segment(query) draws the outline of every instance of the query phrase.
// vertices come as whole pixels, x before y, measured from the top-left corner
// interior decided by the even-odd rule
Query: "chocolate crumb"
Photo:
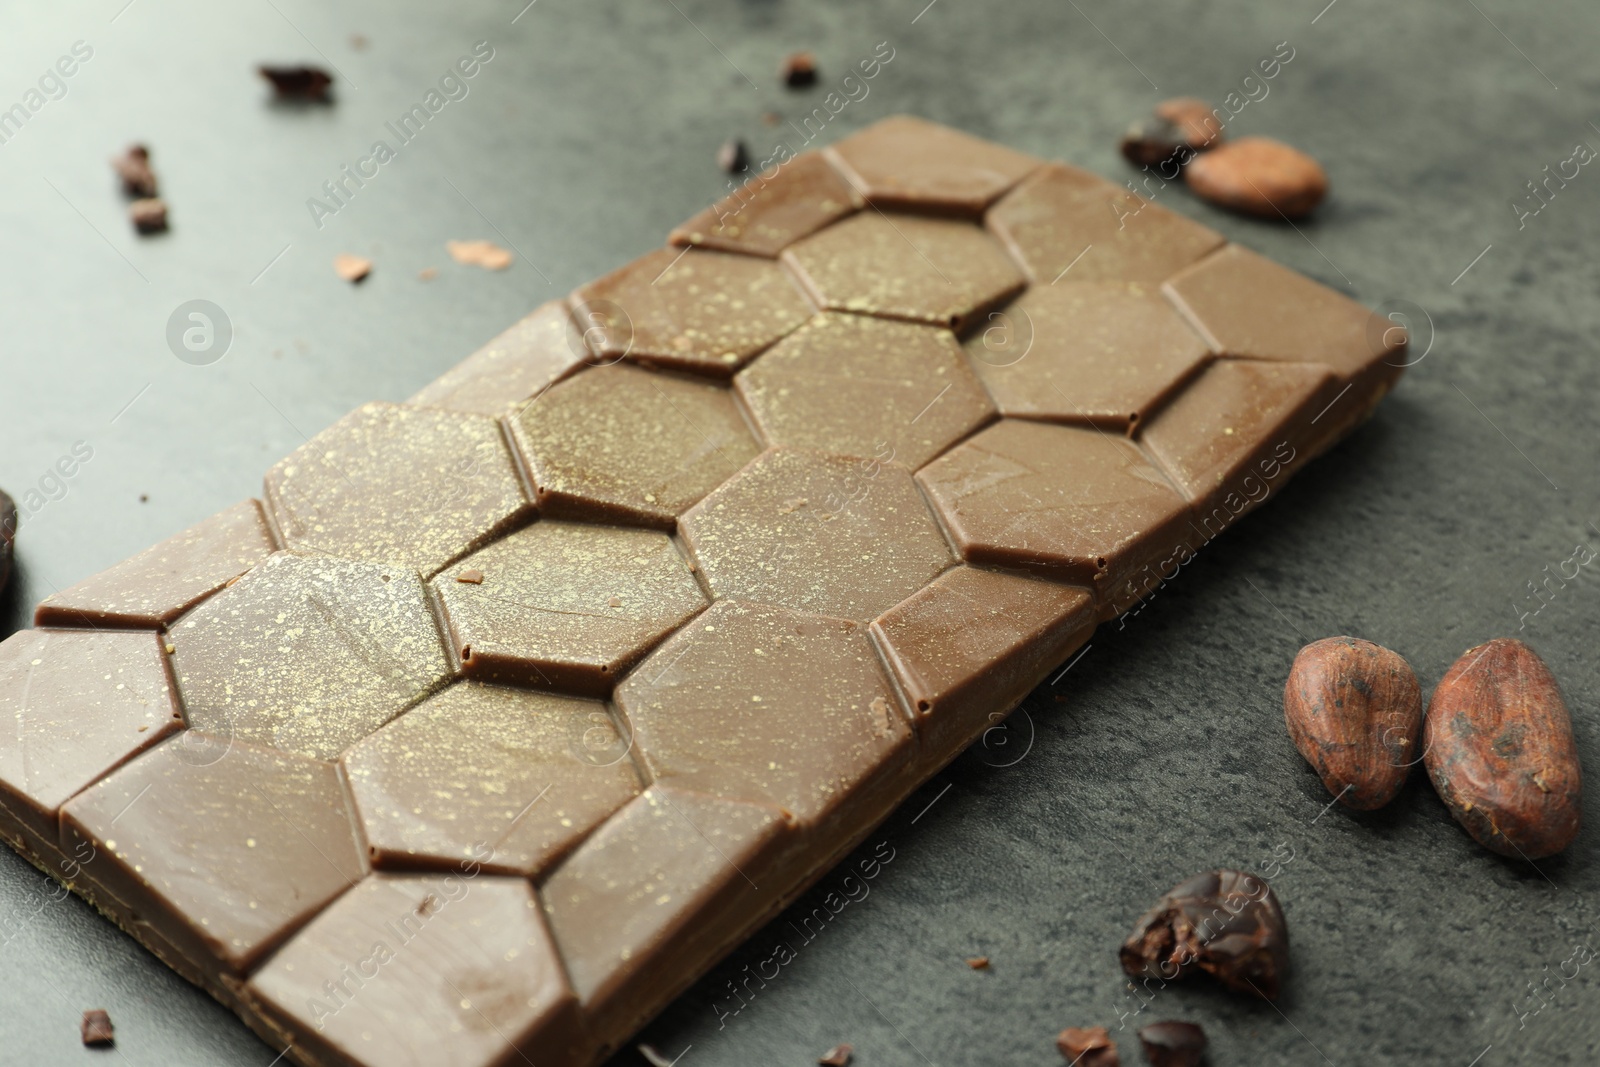
[[[114,1028],[107,1012],[102,1009],[91,1009],[83,1012],[81,1023],[81,1040],[83,1045],[93,1047],[114,1045]]]
[[[622,606],[621,598],[613,596],[608,600],[608,606],[614,608],[618,608]]]
[[[111,163],[122,183],[123,192],[138,199],[153,198],[158,195],[157,180],[150,165],[148,148],[142,144],[132,144],[122,155],[111,158]]]
[[[968,957],[965,962],[972,970],[988,970],[990,967],[990,959],[986,956]]]
[[[141,503],[146,503],[150,500],[148,494],[141,494],[139,499]]]
[[[135,200],[129,205],[129,215],[137,232],[141,234],[150,234],[162,232],[168,228],[167,206],[160,198],[144,198]]]
[[[431,893],[426,893],[414,910],[416,915],[426,918],[438,911],[441,905],[438,898]]]
[[[782,115],[772,111],[766,111],[761,116],[761,121],[766,125],[773,128],[782,122]]]
[[[352,33],[349,38],[349,44],[352,49],[356,51],[362,51],[366,49],[369,43],[369,39],[365,35],[358,33]]]
[[[429,266],[418,271],[418,279],[422,281],[430,281],[437,277],[438,273],[438,268]]]
[[[808,51],[800,51],[791,54],[784,59],[781,69],[781,75],[784,82],[789,88],[801,88],[813,85],[817,82],[816,60],[814,54]]]
[[[741,139],[731,138],[720,147],[717,156],[717,162],[720,169],[731,174],[742,173],[748,169],[749,163],[747,147]]]
[[[847,1043],[841,1043],[830,1050],[817,1060],[819,1067],[848,1067],[853,1058],[853,1046]]]
[[[164,651],[170,655],[175,653],[175,646],[169,642],[164,645]]]
[[[470,584],[481,584],[484,580],[484,574],[481,570],[473,568],[460,572],[456,577],[457,583]]]
[[[262,65],[258,67],[260,74],[272,84],[276,95],[280,99],[319,102],[328,102],[332,78],[327,72],[319,68],[308,66],[284,66]]]
[[[373,266],[373,260],[347,253],[339,253],[334,258],[333,263],[335,271],[342,279],[352,283],[359,283],[369,275]]]

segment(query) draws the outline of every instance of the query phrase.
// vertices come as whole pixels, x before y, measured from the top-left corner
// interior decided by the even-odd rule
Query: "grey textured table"
[[[1065,1025],[1136,1026],[1162,1016],[1202,1021],[1218,1064],[1589,1064],[1600,1058],[1600,964],[1576,944],[1599,950],[1597,816],[1567,855],[1532,866],[1490,856],[1455,826],[1419,772],[1392,809],[1363,818],[1335,808],[1285,738],[1278,694],[1291,657],[1304,639],[1353,632],[1402,650],[1428,690],[1458,653],[1490,635],[1524,636],[1562,680],[1590,772],[1600,767],[1600,588],[1594,563],[1538,600],[1529,591],[1583,545],[1600,547],[1598,171],[1591,165],[1535,202],[1526,184],[1556,171],[1581,141],[1600,147],[1600,12],[1579,0],[1523,5],[1494,0],[1123,3],[717,0],[423,4],[119,0],[30,5],[11,0],[0,33],[0,108],[19,101],[76,41],[92,51],[0,148],[0,485],[35,503],[21,530],[18,580],[0,605],[4,633],[24,625],[33,602],[257,490],[266,466],[361,401],[402,398],[530,308],[643,252],[724,189],[713,153],[733,133],[764,152],[798,132],[760,121],[767,109],[797,120],[881,41],[895,53],[866,95],[830,120],[818,143],[903,110],[1124,179],[1115,137],[1157,98],[1191,92],[1220,103],[1284,40],[1295,57],[1230,123],[1230,132],[1278,135],[1314,152],[1331,172],[1332,199],[1299,230],[1220,215],[1173,186],[1157,199],[1372,305],[1406,300],[1420,359],[1371,423],[1196,560],[1121,629],[1113,625],[1002,730],[940,775],[862,849],[894,857],[807,941],[795,931],[842,881],[838,871],[684,996],[641,1036],[686,1066],[808,1063],[837,1040],[854,1043],[860,1066],[1058,1063],[1051,1039]],[[7,1063],[112,1062],[76,1044],[81,1009],[109,1008],[127,1065],[269,1064],[277,1053],[75,899],[55,900],[37,871],[0,852],[0,1059]],[[1138,912],[1181,876],[1219,864],[1270,872],[1291,921],[1295,974],[1278,1008],[1197,986],[1168,988],[1147,1005],[1126,986],[1114,949]],[[305,204],[480,39],[495,51],[471,86],[319,229]],[[131,139],[148,140],[174,216],[169,235],[133,237],[105,158]],[[251,67],[263,59],[324,61],[341,72],[333,108],[272,107]],[[176,360],[164,336],[173,309],[197,297],[224,308],[235,334],[225,358],[203,367]],[[519,253],[504,274],[453,265],[445,240],[487,236]],[[793,47],[819,54],[820,86],[798,94],[777,85],[775,65]],[[360,288],[338,281],[329,262],[341,250],[371,256],[378,266]],[[79,441],[93,456],[65,480],[48,473]],[[768,961],[781,940],[796,951],[775,977]]]

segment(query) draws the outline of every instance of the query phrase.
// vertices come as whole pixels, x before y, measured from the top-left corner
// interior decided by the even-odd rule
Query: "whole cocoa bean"
[[[1255,136],[1225,143],[1194,158],[1184,170],[1185,179],[1196,194],[1216,205],[1239,212],[1271,219],[1283,217],[1294,219],[1305,216],[1322,201],[1329,185],[1323,168],[1309,155],[1273,139]]]
[[[1355,810],[1375,810],[1391,801],[1406,781],[1422,724],[1421,690],[1408,663],[1398,653],[1361,639],[1341,635],[1316,641],[1304,647],[1295,658],[1284,691],[1284,717],[1292,741],[1339,802]]]
[[[1434,692],[1424,725],[1424,762],[1436,789],[1455,818],[1481,844],[1499,854],[1533,860],[1560,852],[1572,842],[1580,829],[1581,772],[1569,714],[1556,680],[1538,654],[1519,640],[1498,638],[1469,650],[1456,661]]]

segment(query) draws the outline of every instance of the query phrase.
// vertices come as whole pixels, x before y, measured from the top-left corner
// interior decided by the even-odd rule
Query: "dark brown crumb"
[[[108,1046],[114,1044],[114,1029],[108,1014],[104,1009],[91,1009],[83,1012],[81,1024],[81,1041],[84,1046]]]
[[[137,232],[141,234],[150,234],[162,232],[168,228],[167,207],[160,198],[144,198],[133,201],[129,207],[129,215]]]
[[[731,138],[720,147],[717,156],[717,162],[719,167],[726,172],[734,174],[743,172],[748,169],[749,164],[747,148],[743,141],[737,138]]]
[[[142,144],[132,144],[123,154],[112,158],[111,163],[120,180],[125,194],[139,199],[154,198],[159,194],[157,180],[150,165],[148,148]]]
[[[791,88],[801,88],[813,85],[817,82],[816,60],[814,54],[808,51],[798,51],[786,57],[781,68],[781,75],[785,85]]]
[[[819,1067],[847,1067],[852,1062],[853,1054],[853,1046],[847,1043],[841,1043],[830,1050],[817,1060]]]
[[[332,78],[327,72],[319,68],[307,66],[284,66],[262,65],[257,69],[273,86],[276,96],[281,99],[320,102],[328,102]]]

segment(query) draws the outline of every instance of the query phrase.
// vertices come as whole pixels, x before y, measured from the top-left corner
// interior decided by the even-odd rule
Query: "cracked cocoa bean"
[[[1277,898],[1264,878],[1236,870],[1220,869],[1195,875],[1175,887],[1139,919],[1120,952],[1121,965],[1130,976],[1164,981],[1183,979],[1197,970],[1209,974],[1230,989],[1277,999],[1288,967],[1288,937],[1285,919]]]

